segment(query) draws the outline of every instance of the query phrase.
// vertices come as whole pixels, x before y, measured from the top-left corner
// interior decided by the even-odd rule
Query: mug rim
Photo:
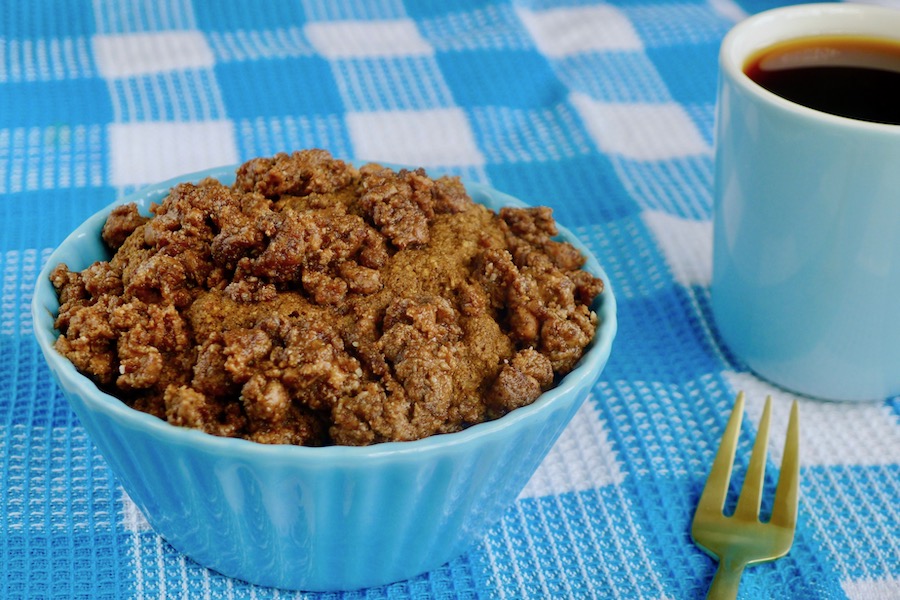
[[[869,4],[818,3],[787,6],[768,10],[750,16],[736,24],[726,35],[721,43],[718,58],[720,78],[727,78],[745,93],[774,108],[789,113],[798,118],[814,121],[819,125],[867,131],[875,134],[893,136],[900,135],[900,125],[896,124],[875,122],[832,114],[788,100],[753,81],[744,71],[747,60],[757,52],[782,42],[810,37],[839,35],[856,36],[868,36],[900,42],[900,10]]]

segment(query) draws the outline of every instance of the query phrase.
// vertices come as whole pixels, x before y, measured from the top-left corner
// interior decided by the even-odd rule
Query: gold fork
[[[770,520],[765,524],[758,520],[765,468],[772,397],[767,398],[744,483],[733,515],[728,517],[723,514],[744,408],[744,393],[740,392],[737,398],[695,513],[691,533],[694,543],[720,562],[708,593],[707,599],[736,599],[741,576],[746,565],[774,560],[787,554],[792,545],[795,529],[798,505],[799,469],[799,421],[797,400],[792,406],[779,478]]]

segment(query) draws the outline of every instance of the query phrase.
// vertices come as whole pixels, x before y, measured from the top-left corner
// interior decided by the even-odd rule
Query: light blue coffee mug
[[[900,127],[834,116],[795,104],[760,87],[742,71],[745,63],[754,53],[782,41],[815,35],[853,35],[900,40],[900,11],[864,5],[814,4],[793,6],[760,13],[738,24],[725,38],[720,50],[716,151],[712,309],[721,337],[737,358],[763,378],[796,393],[832,400],[880,400],[900,393]]]

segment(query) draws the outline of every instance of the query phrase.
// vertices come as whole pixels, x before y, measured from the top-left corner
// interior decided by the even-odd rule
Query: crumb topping
[[[502,208],[498,214],[472,201],[457,177],[430,178],[423,170],[395,170],[371,163],[358,169],[320,149],[251,160],[239,167],[232,187],[211,179],[176,185],[147,219],[132,204],[114,208],[102,230],[102,239],[114,252],[112,258],[74,273],[61,263],[50,274],[60,302],[56,348],[102,388],[131,406],[177,425],[268,444],[359,445],[408,440],[457,431],[531,403],[577,364],[599,323],[589,307],[604,283],[581,268],[585,260],[572,245],[553,239],[557,232],[550,208]]]

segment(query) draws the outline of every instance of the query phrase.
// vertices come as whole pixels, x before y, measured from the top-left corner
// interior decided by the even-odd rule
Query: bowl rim
[[[540,419],[542,414],[553,409],[559,399],[571,390],[593,385],[593,380],[605,366],[618,328],[616,299],[607,274],[584,243],[566,228],[558,224],[559,236],[577,248],[586,258],[584,268],[604,281],[604,289],[592,306],[600,320],[594,339],[574,369],[560,380],[557,386],[545,392],[533,403],[516,409],[496,419],[476,424],[457,432],[437,434],[416,440],[383,442],[366,446],[349,446],[337,445],[314,447],[283,444],[264,444],[241,438],[222,437],[189,428],[176,426],[154,416],[130,407],[118,398],[101,390],[92,380],[78,371],[72,363],[54,348],[59,332],[53,327],[58,306],[57,295],[49,280],[49,273],[61,262],[66,249],[86,237],[96,237],[112,208],[129,202],[148,203],[165,197],[176,184],[213,177],[225,183],[234,178],[237,165],[227,165],[177,176],[156,184],[145,186],[106,205],[83,222],[59,244],[47,258],[39,273],[31,305],[34,334],[51,370],[76,391],[88,409],[102,412],[119,423],[152,435],[159,441],[171,445],[188,446],[217,455],[238,454],[270,460],[296,461],[305,458],[330,463],[355,463],[364,458],[368,464],[375,460],[412,459],[460,446],[467,447],[477,440],[513,429],[524,421]],[[495,211],[501,206],[527,206],[524,202],[484,184],[461,178],[470,196],[477,202],[476,196],[490,198]],[[386,163],[379,163],[394,168],[404,168]]]

